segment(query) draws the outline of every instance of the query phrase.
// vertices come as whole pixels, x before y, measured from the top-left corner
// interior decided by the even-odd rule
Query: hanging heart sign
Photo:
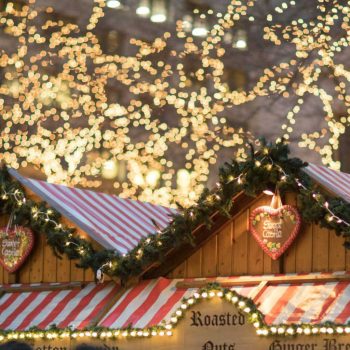
[[[30,229],[20,226],[10,229],[8,229],[5,227],[0,228],[0,263],[8,272],[12,273],[18,270],[30,253],[33,247],[34,241],[34,237],[33,233]]]
[[[301,226],[301,219],[297,209],[289,205],[284,205],[278,208],[274,208],[270,206],[261,206],[252,211],[249,222],[249,228],[254,237],[263,250],[273,259],[276,260],[286,251],[298,234]]]

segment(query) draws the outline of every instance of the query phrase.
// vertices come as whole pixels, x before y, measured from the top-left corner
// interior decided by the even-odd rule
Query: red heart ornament
[[[30,229],[20,226],[15,227],[15,228],[7,230],[7,228],[5,227],[0,228],[0,263],[8,272],[12,273],[18,270],[30,253],[33,247],[34,241],[34,237],[33,233]]]
[[[255,209],[251,212],[249,223],[249,229],[258,243],[264,251],[266,253],[274,260],[278,259],[288,248],[292,243],[300,231],[301,223],[301,219],[297,209],[289,205],[284,205],[276,209],[269,206],[262,206]]]

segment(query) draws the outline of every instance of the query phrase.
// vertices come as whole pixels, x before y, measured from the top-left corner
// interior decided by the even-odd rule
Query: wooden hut
[[[63,245],[79,245],[69,256],[74,259],[77,249],[90,250],[84,242],[88,242],[95,251],[95,259],[105,250],[119,252],[119,263],[133,254],[141,259],[151,241],[161,242],[162,232],[181,224],[178,215],[196,223],[191,231],[195,244],[185,241],[174,244],[163,252],[161,260],[144,262],[132,278],[108,277],[96,284],[96,273],[104,270],[96,261],[70,259],[65,255],[58,257],[51,248],[61,246],[56,235],[36,235],[34,223],[23,219],[23,226],[29,225],[35,233],[34,248],[17,271],[11,274],[0,268],[1,295],[0,302],[0,340],[5,341],[11,339],[22,340],[33,344],[35,349],[74,349],[77,344],[88,343],[102,349],[227,349],[313,350],[317,349],[340,350],[350,349],[350,277],[350,252],[344,247],[350,198],[350,175],[313,165],[287,170],[274,157],[272,148],[255,155],[253,168],[245,168],[244,178],[227,173],[215,190],[207,193],[205,199],[212,208],[200,218],[211,217],[209,226],[191,217],[198,215],[203,201],[177,215],[175,210],[109,195],[52,184],[23,177],[10,169],[11,179],[1,185],[3,202],[7,203],[7,197],[15,195],[7,189],[19,189],[14,185],[18,180],[24,188],[14,199],[18,206],[46,201],[49,206],[36,206],[31,215],[42,215],[41,223],[51,219],[58,228],[73,227],[77,229]],[[243,184],[257,168],[265,167],[264,154],[272,151],[272,165],[281,173],[276,182],[294,180],[295,186],[275,198],[281,198],[284,205],[274,206],[269,191],[261,192],[260,184],[256,184],[258,193],[254,196],[246,190],[250,184]],[[224,203],[223,198],[228,178],[239,186],[225,215],[214,200]],[[285,214],[294,225],[295,234],[291,240],[285,221]],[[47,211],[51,208],[61,213],[63,218],[51,218]],[[82,269],[76,266],[77,260],[95,268]],[[251,233],[254,229],[264,238],[261,242]],[[2,225],[7,226],[10,217],[4,214]],[[313,180],[309,183],[297,175],[300,173]],[[280,211],[275,220],[270,209]],[[265,184],[271,184],[259,170]],[[289,237],[278,241],[280,233]],[[160,232],[154,235],[155,227]],[[274,171],[269,166],[266,171]]]

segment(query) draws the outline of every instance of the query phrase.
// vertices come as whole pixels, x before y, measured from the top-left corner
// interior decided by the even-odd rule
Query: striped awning
[[[190,284],[199,281],[204,283],[225,281],[225,285],[235,284],[230,288],[242,296],[251,298],[265,317],[266,325],[311,324],[322,324],[329,322],[346,325],[350,320],[350,279],[338,279],[332,278],[344,273],[325,274],[327,278],[318,280],[314,282],[302,282],[303,276],[312,281],[315,276],[322,277],[322,274],[298,275],[302,280],[270,284],[248,284],[248,276],[226,278],[206,279],[171,279],[161,278],[143,281],[127,290],[119,296],[120,287],[113,282],[98,284],[90,283],[83,287],[77,287],[69,289],[63,284],[63,289],[58,288],[60,284],[47,284],[39,290],[33,288],[41,284],[32,285],[33,291],[20,291],[22,285],[18,285],[18,292],[14,286],[0,297],[0,329],[25,330],[35,326],[41,329],[48,329],[52,324],[60,328],[71,327],[79,330],[92,325],[99,320],[98,326],[116,329],[135,328],[146,328],[170,322],[171,317],[180,306],[183,298],[190,298],[198,291],[199,287],[186,287],[176,286],[180,282]],[[287,281],[294,275],[285,275]],[[269,279],[275,276],[262,276]],[[55,289],[50,289],[51,285],[55,285]],[[279,274],[278,278],[284,277]]]
[[[345,281],[306,283],[286,283],[267,285],[261,290],[259,285],[236,285],[230,289],[243,296],[251,298],[265,316],[265,321],[267,325],[297,324],[301,323],[320,324],[328,321],[341,324],[345,324],[350,321],[350,280]],[[197,281],[202,279],[193,279],[189,280],[179,279],[171,280],[163,278],[158,279],[145,281],[127,290],[101,321],[100,326],[116,328],[125,328],[129,326],[140,328],[155,326],[164,322],[168,323],[172,315],[180,306],[182,299],[191,297],[199,288],[179,289],[175,287],[178,282],[189,281]],[[239,281],[240,277],[233,277],[231,281]],[[210,282],[220,282],[220,278],[210,280]]]
[[[308,163],[309,164],[304,170],[313,180],[320,184],[325,188],[342,198],[346,201],[350,203],[350,174],[330,169],[324,166],[320,166]]]
[[[46,284],[47,290],[43,291],[34,290],[39,284],[31,285],[26,286],[33,286],[33,291],[21,292],[20,289],[23,285],[17,285],[18,291],[15,290],[17,286],[12,286],[13,292],[4,293],[0,299],[0,329],[7,330],[25,330],[35,326],[41,329],[45,329],[54,324],[60,328],[71,327],[79,329],[89,326],[92,322],[108,304],[118,291],[119,286],[112,282],[105,284],[99,284],[89,283],[83,288],[63,289],[59,289],[59,283]],[[54,286],[55,290],[50,290],[50,286]]]
[[[177,211],[162,206],[140,201],[121,198],[117,196],[83,189],[73,188],[24,177],[14,170],[10,168],[9,173],[17,178],[23,185],[28,187],[42,198],[54,208],[73,222],[82,229],[105,248],[112,249],[124,254],[137,245],[140,239],[156,231],[157,229],[152,222],[153,219],[161,229],[167,226],[170,220],[170,215]]]

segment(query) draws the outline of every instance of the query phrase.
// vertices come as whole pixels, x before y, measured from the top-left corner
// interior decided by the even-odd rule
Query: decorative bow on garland
[[[289,148],[283,141],[275,144],[267,144],[264,139],[256,143],[257,149],[251,144],[250,157],[244,162],[233,161],[224,164],[219,173],[219,181],[216,188],[212,190],[205,189],[195,205],[187,208],[180,207],[180,213],[172,215],[170,224],[163,230],[155,230],[154,234],[142,239],[135,248],[125,255],[107,249],[96,251],[88,241],[74,234],[75,229],[64,227],[59,221],[60,215],[56,210],[49,208],[45,202],[36,203],[32,199],[27,199],[23,188],[18,182],[10,177],[5,166],[0,171],[0,207],[3,214],[15,213],[16,220],[15,224],[29,227],[35,232],[45,235],[48,243],[53,249],[57,256],[65,254],[71,259],[77,259],[79,267],[86,268],[91,267],[95,272],[103,266],[103,272],[124,279],[130,276],[137,275],[147,266],[156,261],[161,261],[166,252],[187,243],[195,245],[196,241],[192,233],[195,228],[203,223],[209,227],[213,224],[210,218],[214,212],[219,212],[229,217],[231,209],[234,204],[232,197],[241,192],[254,197],[274,185],[282,193],[288,191],[298,191],[298,208],[305,222],[314,222],[334,231],[337,235],[341,235],[345,238],[344,246],[350,248],[350,204],[339,198],[327,198],[312,182],[310,178],[302,169],[308,164],[297,158],[289,158]]]

